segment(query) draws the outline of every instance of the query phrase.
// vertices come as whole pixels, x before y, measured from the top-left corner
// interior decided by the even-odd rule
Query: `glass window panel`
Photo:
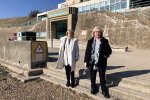
[[[105,1],[101,2],[100,3],[101,8],[103,6],[105,6]]]
[[[87,5],[86,8],[86,12],[90,12],[90,5]]]
[[[116,3],[121,2],[121,0],[116,0]]]
[[[109,6],[106,6],[105,9],[109,10]]]
[[[121,6],[121,3],[117,3],[116,6],[116,10],[120,10]]]
[[[83,13],[85,13],[86,7],[85,5],[82,9],[83,9],[82,12]]]
[[[98,3],[96,3],[94,4],[95,8],[94,11],[97,11],[98,9]]]
[[[121,2],[121,9],[123,9],[127,8],[127,2],[123,2],[122,4]]]
[[[115,7],[115,5],[111,5],[110,8],[111,11],[114,11]]]
[[[90,5],[87,5],[86,8],[86,10],[90,10]]]
[[[94,4],[91,4],[91,11],[94,11]]]
[[[96,11],[99,9],[97,8],[93,9]]]
[[[78,11],[78,14],[81,14],[82,12],[83,11]]]
[[[121,2],[127,2],[127,0],[121,0]]]
[[[104,5],[103,7],[100,7],[100,11],[101,10],[105,9]]]
[[[114,4],[115,2],[115,0],[111,0],[111,4]]]
[[[107,1],[105,1],[105,5],[110,5],[110,4],[109,0]]]
[[[78,10],[81,11],[82,11],[82,7],[79,7]]]
[[[91,8],[94,7],[94,4],[91,4]]]
[[[96,3],[94,4],[95,8],[98,8],[98,3]]]

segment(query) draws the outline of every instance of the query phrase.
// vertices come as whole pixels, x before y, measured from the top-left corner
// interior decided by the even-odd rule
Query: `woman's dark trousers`
[[[71,75],[71,86],[74,87],[74,71],[71,72],[71,67],[72,66],[69,65],[65,66],[66,71],[67,83],[68,84],[70,84],[70,73]]]
[[[105,77],[106,67],[98,67],[99,74],[101,87],[102,92],[106,92],[107,91],[106,88],[107,90],[106,86],[106,82]],[[91,83],[91,87],[92,91],[96,91],[96,83],[95,85],[96,81],[96,78],[97,70],[93,70],[93,65],[90,69],[90,73]]]

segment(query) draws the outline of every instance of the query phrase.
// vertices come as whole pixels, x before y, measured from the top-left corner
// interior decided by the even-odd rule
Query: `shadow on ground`
[[[118,72],[110,74],[107,74],[106,77],[106,81],[108,89],[110,88],[108,87],[113,87],[118,86],[120,82],[121,82],[123,78],[134,77],[132,76],[137,76],[145,74],[150,73],[150,70],[137,70],[139,71],[135,70],[133,71],[128,71]],[[81,79],[89,79],[90,81],[90,71],[88,71],[86,75],[83,75],[83,73],[84,69],[80,69],[79,72],[79,77],[76,77],[75,79],[76,81],[75,86],[78,86]],[[108,66],[106,71],[109,70],[111,70],[124,67],[126,66]],[[100,83],[98,81],[96,85],[98,90],[97,91],[97,92],[101,91]],[[98,72],[97,74],[99,74]]]
[[[59,53],[57,52],[52,52],[47,54],[50,56],[51,55],[59,55]]]
[[[120,82],[123,78],[134,77],[132,76],[137,76],[145,74],[150,73],[150,70],[141,70],[135,71],[137,70],[133,71],[128,71],[118,72],[106,75],[106,81],[109,83],[113,83],[112,86],[109,87],[111,87],[118,86]]]
[[[56,62],[58,59],[59,58],[49,57],[47,58],[49,59],[48,62]]]

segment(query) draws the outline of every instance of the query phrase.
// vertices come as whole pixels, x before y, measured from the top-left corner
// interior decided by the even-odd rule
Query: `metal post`
[[[51,44],[52,49],[53,47],[53,40],[52,35],[52,31],[50,32]]]
[[[126,16],[126,10],[125,8],[124,17],[125,19]]]
[[[132,2],[132,9],[133,7],[133,0]]]
[[[140,8],[139,6],[138,16],[140,16]]]
[[[116,12],[116,4],[115,6],[115,14]]]

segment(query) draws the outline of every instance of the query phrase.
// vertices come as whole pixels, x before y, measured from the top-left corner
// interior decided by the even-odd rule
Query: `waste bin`
[[[31,40],[37,41],[36,40],[36,32],[28,31],[24,31],[26,32],[21,32],[22,34],[22,41]]]

